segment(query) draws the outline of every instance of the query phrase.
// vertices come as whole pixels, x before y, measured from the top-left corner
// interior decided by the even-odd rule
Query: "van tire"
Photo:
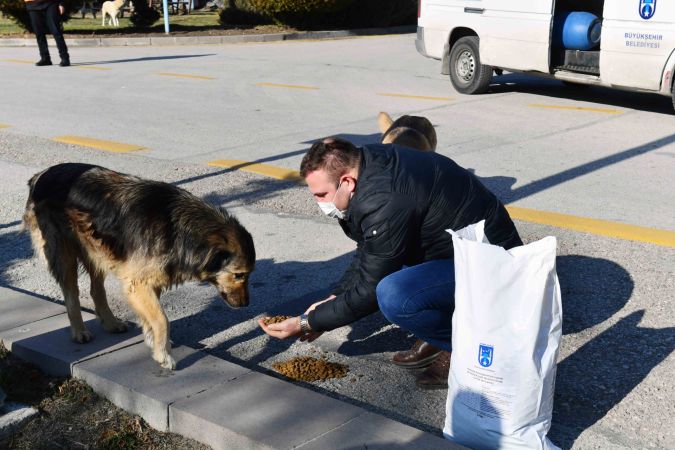
[[[479,38],[476,36],[466,36],[457,40],[451,49],[449,57],[450,77],[454,88],[460,93],[469,95],[485,93],[488,89],[492,79],[493,67],[480,64],[479,45]]]
[[[674,82],[673,87],[671,90],[671,94],[673,106],[674,110],[675,108],[675,84]]]

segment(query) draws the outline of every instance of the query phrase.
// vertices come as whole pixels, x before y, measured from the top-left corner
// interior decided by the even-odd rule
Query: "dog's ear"
[[[393,123],[393,121],[391,117],[385,112],[380,112],[378,115],[378,126],[381,133],[385,133],[390,128]]]
[[[205,263],[203,267],[203,270],[208,273],[214,273],[219,271],[226,263],[231,257],[231,253],[225,250],[215,250],[210,254]]]

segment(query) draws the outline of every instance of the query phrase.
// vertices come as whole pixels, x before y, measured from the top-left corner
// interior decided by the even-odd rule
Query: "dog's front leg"
[[[176,363],[170,354],[171,346],[169,338],[169,322],[159,302],[159,296],[156,290],[150,286],[140,283],[131,281],[126,285],[127,296],[131,306],[139,316],[141,323],[148,326],[152,333],[152,348],[153,358],[163,367],[171,370],[175,369]]]

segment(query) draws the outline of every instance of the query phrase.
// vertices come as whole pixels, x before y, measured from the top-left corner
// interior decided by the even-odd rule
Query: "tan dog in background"
[[[118,27],[119,25],[119,19],[120,11],[124,6],[127,0],[113,0],[115,1],[108,0],[103,3],[101,10],[103,19],[102,20],[102,26],[106,26],[106,16],[110,16],[109,24]]]
[[[380,112],[378,116],[378,126],[382,134],[381,143],[386,144],[396,144],[424,151],[435,151],[437,143],[437,137],[433,126],[429,120],[420,116],[413,116],[405,115],[400,117],[394,121],[388,113],[384,112]]]

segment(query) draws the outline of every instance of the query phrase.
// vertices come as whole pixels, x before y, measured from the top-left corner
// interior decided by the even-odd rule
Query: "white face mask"
[[[334,203],[334,200],[340,187],[342,183],[340,183],[337,188],[332,201],[328,202],[318,202],[319,207],[326,216],[337,219],[344,219],[346,210],[344,211],[338,209]]]

